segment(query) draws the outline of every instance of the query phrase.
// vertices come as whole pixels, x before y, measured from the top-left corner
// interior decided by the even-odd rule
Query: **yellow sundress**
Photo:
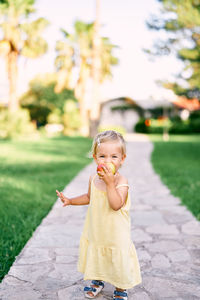
[[[141,282],[140,268],[135,248],[133,242],[131,241],[130,220],[129,212],[131,203],[129,192],[125,205],[117,211],[113,210],[109,205],[109,204],[106,192],[98,189],[95,185],[93,177],[91,184],[91,189],[90,202],[87,213],[82,235],[80,241],[78,267],[78,271],[84,274],[84,280],[101,280],[109,283],[116,287],[123,289],[128,289],[133,287]]]

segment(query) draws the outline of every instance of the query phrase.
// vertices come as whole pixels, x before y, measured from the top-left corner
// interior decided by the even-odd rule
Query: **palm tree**
[[[112,78],[111,66],[118,64],[118,59],[112,55],[113,49],[118,46],[111,44],[109,39],[104,37],[100,37],[100,0],[96,0],[96,16],[95,20],[92,41],[92,65],[91,67],[93,83],[93,99],[91,108],[90,113],[90,137],[94,137],[97,132],[98,125],[99,121],[100,109],[100,86],[106,78]]]
[[[57,56],[55,60],[55,65],[57,73],[57,83],[55,87],[55,91],[56,93],[60,93],[64,88],[68,89],[72,89],[73,88],[72,83],[72,75],[73,69],[75,65],[74,49],[72,45],[71,45],[66,41],[57,41],[56,46]],[[68,37],[69,35],[65,30],[61,29],[65,37]]]
[[[79,68],[79,75],[75,90],[75,95],[79,100],[80,110],[81,122],[82,124],[81,129],[81,133],[85,136],[89,136],[89,111],[87,105],[86,92],[86,88],[88,81],[90,77],[91,67],[92,45],[93,23],[85,23],[78,20],[75,24],[75,40],[78,45],[77,53],[79,58],[78,62]]]
[[[93,34],[92,41],[92,68],[93,90],[93,97],[92,106],[90,112],[90,136],[93,136],[92,137],[96,134],[97,130],[99,117],[100,99],[100,93],[99,88],[100,84],[101,72],[101,57],[102,45],[99,30],[100,32],[100,19],[99,21],[100,13],[100,0],[96,0],[96,18],[95,18]]]
[[[92,130],[96,133],[99,116],[99,102],[98,92],[99,86],[107,77],[111,77],[111,65],[114,65],[118,63],[117,58],[112,55],[112,51],[116,46],[111,44],[108,38],[104,38],[100,37],[99,42],[101,46],[98,50],[98,61],[94,60],[94,47],[93,39],[94,35],[94,23],[87,23],[80,21],[76,21],[74,25],[74,33],[70,34],[62,29],[65,36],[65,41],[61,41],[57,42],[57,50],[60,45],[55,64],[57,65],[58,77],[57,90],[59,93],[64,87],[68,87],[68,77],[72,75],[72,70],[75,66],[78,71],[78,76],[76,84],[74,88],[76,98],[78,99],[81,122],[81,126],[80,131],[83,136],[93,135]],[[93,78],[94,87],[91,107],[88,107],[86,89],[88,82]],[[63,79],[59,81],[59,74],[62,70]],[[95,72],[97,68],[99,72]],[[94,62],[96,62],[94,69]],[[94,93],[96,97],[95,99]]]
[[[65,87],[69,88],[69,79],[72,74],[72,68],[76,67],[78,70],[78,76],[76,84],[74,88],[75,90],[75,95],[78,100],[79,104],[79,108],[81,121],[81,126],[80,130],[82,135],[87,136],[89,135],[89,121],[88,112],[85,95],[86,93],[86,87],[88,80],[90,76],[91,63],[92,47],[92,37],[93,23],[87,23],[80,21],[76,21],[74,25],[74,33],[70,34],[63,29],[61,30],[64,34],[65,38],[65,41],[58,41],[57,44],[58,55],[56,59],[55,63],[57,67],[57,80],[56,91],[59,92]],[[64,77],[60,78],[59,76],[59,72]]]
[[[2,20],[0,26],[2,30],[3,37],[0,41],[0,54],[5,58],[7,66],[7,70],[9,82],[9,111],[16,111],[19,107],[19,105],[16,93],[17,88],[18,66],[18,59],[21,55],[30,58],[34,58],[38,57],[46,52],[47,48],[47,44],[41,36],[41,34],[44,29],[48,24],[48,21],[43,18],[38,18],[37,20],[30,22],[24,22],[24,19],[28,18],[29,15],[34,12],[34,0],[9,0],[5,1],[0,1],[0,16]]]

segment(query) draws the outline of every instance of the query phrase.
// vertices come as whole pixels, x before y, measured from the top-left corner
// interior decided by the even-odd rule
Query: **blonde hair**
[[[110,141],[119,142],[121,145],[122,155],[125,155],[126,153],[126,146],[125,141],[123,137],[119,132],[113,130],[109,130],[107,131],[101,132],[96,135],[93,141],[92,150],[92,155],[96,155],[98,146],[102,143]]]

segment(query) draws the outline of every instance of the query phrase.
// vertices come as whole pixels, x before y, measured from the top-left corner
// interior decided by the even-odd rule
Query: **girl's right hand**
[[[63,193],[58,191],[57,189],[56,191],[57,195],[61,200],[63,202],[63,206],[66,206],[71,204],[69,199],[63,195]]]

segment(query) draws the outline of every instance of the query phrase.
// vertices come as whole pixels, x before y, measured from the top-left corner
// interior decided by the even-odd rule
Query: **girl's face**
[[[121,144],[118,142],[112,142],[108,141],[110,142],[99,143],[101,144],[97,147],[97,154],[92,156],[97,164],[112,163],[115,165],[116,171],[116,172],[123,163],[126,156],[122,154]]]

